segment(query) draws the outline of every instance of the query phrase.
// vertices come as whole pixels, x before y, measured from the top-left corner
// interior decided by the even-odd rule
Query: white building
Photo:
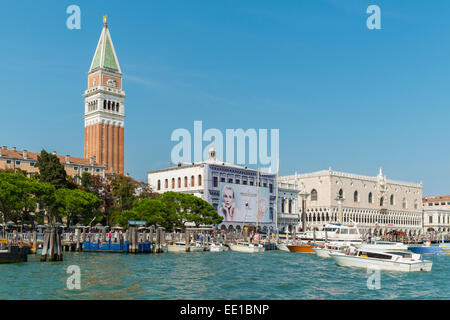
[[[258,225],[258,229],[265,230],[275,228],[275,219],[274,214],[275,210],[276,190],[275,185],[276,175],[257,171],[249,168],[221,162],[216,159],[216,153],[214,149],[209,149],[209,159],[205,161],[187,164],[180,164],[174,167],[148,172],[148,182],[154,192],[161,193],[172,191],[192,194],[210,203],[224,217],[224,221],[218,226],[221,228],[240,229],[245,225]],[[222,214],[224,199],[223,191],[225,187],[230,190],[233,198],[233,208],[226,214]],[[256,211],[261,213],[260,218],[256,218]],[[259,182],[259,188],[256,187]]]
[[[450,232],[450,196],[440,196],[438,197],[427,197],[423,198],[423,232],[434,232],[438,233],[443,232]]]
[[[324,224],[330,222],[338,222],[339,202],[339,197],[343,198],[342,207],[342,223],[349,224],[353,221],[359,225],[364,231],[379,235],[393,230],[404,232],[410,235],[416,235],[422,233],[422,183],[413,183],[388,180],[382,173],[381,168],[378,176],[365,176],[333,171],[331,169],[306,174],[302,174],[280,177],[280,181],[292,184],[296,183],[301,191],[299,195],[299,203],[301,203],[301,193],[308,193],[306,201],[306,230],[321,229]]]
[[[300,222],[299,208],[298,203],[298,197],[299,191],[297,186],[294,182],[294,184],[278,181],[278,218],[277,225],[280,232],[291,232],[297,229]]]

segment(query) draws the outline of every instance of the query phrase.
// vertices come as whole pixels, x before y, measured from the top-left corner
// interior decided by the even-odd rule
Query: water
[[[232,299],[405,299],[450,299],[450,256],[438,255],[426,256],[426,259],[433,260],[432,272],[403,273],[393,272],[381,272],[381,288],[377,290],[368,290],[367,281],[369,276],[366,270],[336,266],[332,259],[320,258],[313,254],[291,253],[279,251],[267,251],[260,254],[249,254],[233,252],[212,253],[208,252],[170,254],[172,253],[132,255],[112,253],[65,253],[63,262],[39,262],[39,255],[29,255],[28,263],[6,264],[0,265],[0,299],[186,299],[217,300]],[[69,290],[66,285],[67,279],[71,275],[66,272],[69,265],[79,265],[81,270],[81,290]]]

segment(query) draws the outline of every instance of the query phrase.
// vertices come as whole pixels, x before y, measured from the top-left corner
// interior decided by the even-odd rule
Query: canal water
[[[439,255],[425,256],[433,262],[432,272],[403,273],[393,272],[381,272],[378,283],[374,277],[378,276],[365,270],[336,266],[332,259],[324,259],[312,254],[267,251],[259,254],[250,254],[231,252],[214,253],[208,252],[174,254],[170,253],[133,255],[113,253],[65,253],[63,262],[39,262],[39,255],[29,255],[29,261],[25,263],[9,264],[0,264],[0,299],[197,299],[238,299],[427,299],[450,299],[450,256]],[[81,273],[81,290],[68,290],[67,279],[72,275],[66,272],[70,265],[79,265]]]

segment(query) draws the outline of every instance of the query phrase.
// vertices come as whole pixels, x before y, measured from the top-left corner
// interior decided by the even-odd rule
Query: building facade
[[[381,168],[378,176],[366,176],[334,171],[330,169],[306,174],[297,174],[289,176],[280,177],[280,181],[298,185],[299,191],[299,204],[302,200],[302,196],[306,198],[305,212],[306,216],[306,230],[321,229],[325,223],[336,222],[347,224],[357,223],[362,231],[377,235],[381,235],[391,231],[398,231],[413,235],[422,234],[422,183],[413,183],[388,180],[382,173]],[[343,221],[338,220],[341,212]],[[303,214],[300,207],[299,212]]]
[[[85,104],[85,108],[84,119],[85,123],[84,142],[84,157],[89,158],[95,156],[99,163],[106,166],[108,174],[124,174],[124,143],[125,93],[122,89],[122,73],[111,38],[108,26],[104,17],[104,24],[88,74],[88,89],[84,92]]]
[[[4,145],[0,150],[0,169],[13,169],[11,170],[19,169],[27,172],[30,177],[39,172],[39,168],[35,166],[40,153],[31,152],[26,150],[20,151],[15,148],[9,149]],[[106,168],[95,161],[95,157],[88,159],[72,157],[69,155],[62,156],[53,152],[64,166],[66,173],[77,181],[84,171],[85,172],[95,175],[99,175],[105,177]]]
[[[295,232],[298,228],[300,221],[300,214],[298,202],[298,197],[299,191],[296,184],[292,184],[284,182],[278,182],[278,217],[277,224],[279,232]]]
[[[243,225],[257,225],[260,230],[274,229],[275,219],[274,215],[275,209],[276,191],[275,184],[276,178],[275,174],[262,173],[250,168],[238,166],[221,162],[216,159],[215,150],[211,149],[209,153],[209,159],[206,161],[188,164],[180,164],[175,167],[148,172],[148,183],[156,193],[163,193],[169,191],[188,193],[196,196],[210,203],[224,217],[224,221],[220,224],[219,228],[240,230]],[[228,195],[234,200],[228,216],[225,212]],[[257,219],[257,212],[261,214]]]
[[[424,232],[438,233],[450,231],[450,196],[440,196],[436,197],[423,197],[423,228]]]

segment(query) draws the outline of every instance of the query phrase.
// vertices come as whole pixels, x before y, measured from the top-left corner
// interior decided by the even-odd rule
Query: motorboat
[[[290,252],[313,253],[315,253],[314,252],[313,248],[320,245],[315,245],[311,243],[298,243],[300,244],[295,244],[287,245],[288,248]]]
[[[231,251],[249,253],[253,253],[264,252],[265,250],[264,246],[260,244],[254,244],[246,242],[239,242],[236,244],[230,244],[229,247]]]
[[[335,252],[330,253],[331,258],[340,266],[363,268],[375,270],[396,271],[410,272],[421,271],[431,271],[432,265],[432,261],[428,260],[423,260],[421,255],[416,253],[396,251],[391,252],[369,249],[356,249],[354,254]]]
[[[277,249],[281,251],[290,252],[289,248],[286,246],[291,245],[293,244],[290,242],[281,242],[276,245]]]
[[[443,254],[444,252],[441,246],[439,245],[431,245],[431,241],[428,241],[421,245],[414,245],[408,246],[408,250],[415,253],[420,254]]]
[[[0,263],[9,263],[22,262],[26,262],[27,260],[27,255],[29,251],[29,247],[10,246],[8,249],[4,249],[0,250]]]
[[[174,242],[170,244],[167,245],[167,252],[171,253],[175,253],[186,252],[186,242],[181,241],[179,242]],[[191,243],[189,246],[188,252],[193,252],[204,251],[205,249],[201,244],[196,242],[197,243]]]
[[[209,245],[209,251],[212,252],[220,252],[227,251],[230,249],[227,246],[220,244],[213,243]]]
[[[362,234],[359,231],[356,224],[349,225],[345,225],[333,223],[323,225],[322,230],[318,231],[308,231],[299,233],[298,232],[296,236],[302,240],[331,241],[343,241],[362,242],[363,238]]]
[[[345,251],[348,247],[349,246],[345,243],[346,244],[336,243],[326,243],[325,245],[321,246],[314,247],[313,250],[315,252],[317,256],[325,258],[331,258],[330,253],[333,252],[345,252]]]
[[[355,244],[356,247],[360,249],[372,249],[384,251],[404,251],[408,250],[408,246],[400,242],[379,241],[376,241],[372,243],[365,243]]]

